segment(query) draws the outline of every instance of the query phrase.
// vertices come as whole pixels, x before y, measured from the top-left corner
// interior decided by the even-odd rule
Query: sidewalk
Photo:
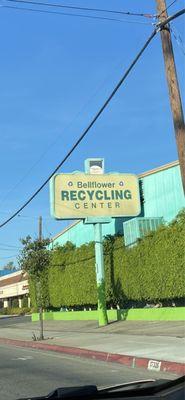
[[[185,373],[185,326],[184,322],[167,322],[153,321],[149,322],[139,321],[122,321],[99,328],[96,321],[44,321],[44,332],[45,340],[41,342],[37,342],[32,341],[33,332],[38,338],[39,334],[39,322],[31,322],[15,324],[11,326],[2,327],[0,330],[0,343],[7,343],[17,345],[33,347],[62,352],[75,355],[94,358],[106,361],[120,362],[132,366],[142,367],[155,370],[164,370],[182,374]]]

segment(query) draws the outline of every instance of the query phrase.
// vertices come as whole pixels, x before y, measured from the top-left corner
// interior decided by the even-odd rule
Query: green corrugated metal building
[[[149,230],[154,230],[163,221],[167,223],[174,219],[178,212],[185,207],[185,201],[180,172],[179,162],[176,161],[150,171],[143,173],[139,175],[140,187],[140,192],[142,208],[141,213],[138,217],[130,219],[128,218],[112,218],[111,224],[103,224],[103,235],[113,235],[119,233],[124,235],[126,245],[131,245],[136,242],[137,238],[141,237]],[[77,221],[65,229],[57,235],[53,237],[51,245],[64,245],[68,240],[77,246],[93,241],[94,235],[93,226],[84,224],[83,221]]]

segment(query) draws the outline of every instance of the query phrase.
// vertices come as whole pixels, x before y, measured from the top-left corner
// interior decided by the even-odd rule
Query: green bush
[[[25,295],[22,299],[22,308],[28,308],[28,297],[26,296]]]
[[[51,264],[48,275],[50,304],[54,307],[59,307],[62,305],[69,306],[87,304],[94,304],[97,300],[95,277],[95,270],[94,265],[95,261],[94,254],[94,246],[93,243],[81,246],[80,248],[73,248],[66,252],[66,247],[69,247],[69,244],[55,249],[52,253]]]
[[[19,306],[19,300],[16,298],[12,300],[11,304],[11,308],[18,308]]]
[[[34,307],[32,308],[37,309],[37,303],[36,294],[36,290],[35,283],[33,279],[29,278],[28,280],[29,288],[29,294],[31,303],[31,307]]]
[[[171,224],[159,227],[156,232],[150,232],[132,248],[125,248],[123,237],[111,236],[107,236],[104,242],[104,253],[106,288],[106,299],[108,305],[113,305],[120,304],[120,306],[143,305],[147,302],[155,302],[162,301],[170,304],[171,300],[182,303],[185,293],[184,279],[185,275],[185,212],[183,210]],[[94,243],[90,243],[79,248],[75,248],[72,244],[67,243],[65,246],[57,247],[51,251],[50,266],[43,279],[43,286],[45,291],[46,307],[50,306],[56,308],[63,306],[80,308],[84,306],[93,306],[97,304],[97,295],[96,284]],[[31,305],[35,307],[35,286],[33,282],[30,282]]]
[[[48,268],[46,268],[45,271],[40,274],[40,297],[42,304],[43,308],[47,308],[50,304],[49,296],[49,292],[48,281],[49,283],[48,276]],[[39,306],[38,291],[37,281],[29,278],[29,293],[31,301],[31,307],[38,311]]]
[[[31,313],[31,309],[27,307],[21,308],[16,307],[14,308],[10,307],[12,308],[4,308],[2,309],[0,314],[5,315],[24,315],[30,313]]]

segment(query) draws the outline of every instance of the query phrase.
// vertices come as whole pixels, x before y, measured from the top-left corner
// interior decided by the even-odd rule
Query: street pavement
[[[19,348],[12,346],[0,345],[0,399],[13,400],[27,396],[39,396],[47,394],[58,387],[71,386],[77,386],[89,384],[93,384],[102,387],[119,384],[135,380],[148,379],[158,379],[162,378],[174,380],[175,376],[169,373],[155,372],[139,369],[133,369],[123,365],[100,362],[95,360],[78,358],[56,353],[47,352],[40,350]]]
[[[172,322],[168,321],[121,321],[112,323],[107,326],[99,328],[96,321],[44,321],[44,328],[45,344],[78,348],[95,351],[140,357],[157,360],[162,360],[179,363],[184,363],[185,359],[185,326],[184,321],[176,321]],[[5,338],[31,341],[34,333],[39,338],[39,322],[29,322],[29,317],[18,317],[16,325],[15,319],[8,318],[4,320],[0,320],[0,338]]]
[[[9,326],[15,324],[30,322],[31,322],[31,316],[16,316],[18,315],[12,316],[0,315],[0,328]]]
[[[46,332],[72,332],[77,333],[81,332],[86,333],[101,333],[108,334],[112,333],[121,335],[124,334],[154,336],[160,336],[181,338],[185,338],[185,321],[126,321],[110,322],[107,326],[99,327],[97,321],[44,321],[44,328]],[[5,327],[5,328],[10,326],[13,324],[16,326],[12,328],[24,329],[30,331],[36,330],[34,331],[39,332],[39,322],[31,322],[31,316],[27,315],[28,316],[13,316],[15,317],[7,316],[0,316],[0,328]]]

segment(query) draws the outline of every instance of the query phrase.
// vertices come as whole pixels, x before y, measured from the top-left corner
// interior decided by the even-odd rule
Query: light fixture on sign
[[[97,175],[104,174],[104,166],[103,159],[92,159],[90,160],[89,161],[89,172],[92,176],[92,174]]]

